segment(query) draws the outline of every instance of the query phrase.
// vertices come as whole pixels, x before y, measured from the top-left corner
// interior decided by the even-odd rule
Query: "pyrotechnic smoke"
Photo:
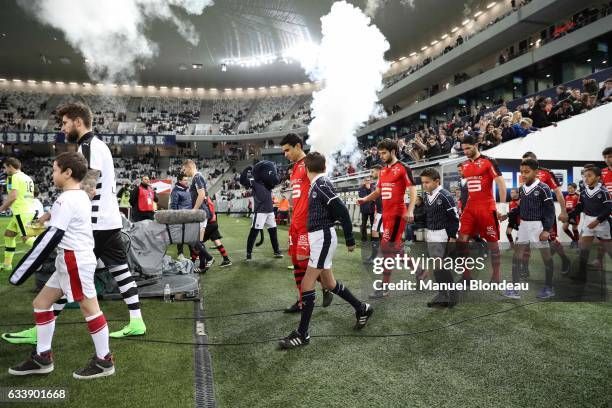
[[[384,58],[384,54],[389,48],[389,44],[381,32],[361,10],[341,0],[333,4],[330,13],[322,18],[322,40],[315,57],[311,56],[303,60],[303,66],[312,79],[322,81],[322,89],[313,94],[312,111],[313,120],[309,126],[309,143],[313,149],[325,155],[328,161],[328,171],[333,169],[333,155],[339,153],[351,156],[353,163],[358,159],[357,141],[354,134],[360,125],[379,111],[377,92],[383,88],[382,76],[387,70],[390,64]]]
[[[80,51],[85,59],[89,76],[97,81],[120,81],[133,79],[136,67],[145,63],[157,55],[159,47],[145,35],[145,28],[155,19],[172,22],[181,36],[194,46],[198,44],[199,37],[192,23],[179,17],[175,10],[181,8],[189,15],[200,15],[205,8],[213,4],[213,0],[35,0],[18,0],[21,7],[29,11],[42,23],[62,31],[69,44]]]

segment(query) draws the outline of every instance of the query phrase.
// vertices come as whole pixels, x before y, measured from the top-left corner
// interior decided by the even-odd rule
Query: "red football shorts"
[[[460,226],[459,233],[463,235],[467,235],[471,237],[476,237],[478,236],[488,242],[499,242],[499,223],[497,217],[497,212],[488,208],[480,208],[467,206],[462,213],[460,219]]]
[[[307,228],[290,228],[289,233],[289,245],[288,252],[291,257],[294,264],[295,264],[297,260],[297,256],[303,256],[308,258],[310,254],[310,250],[308,238],[308,233]]]
[[[400,250],[402,247],[402,239],[406,226],[406,221],[399,215],[390,215],[386,216],[383,210],[382,223],[383,228],[381,242],[381,247],[384,251],[385,249],[392,250]]]

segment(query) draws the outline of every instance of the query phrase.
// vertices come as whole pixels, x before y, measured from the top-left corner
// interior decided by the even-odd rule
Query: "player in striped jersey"
[[[612,247],[610,221],[610,217],[612,213],[612,199],[610,194],[606,188],[601,184],[601,170],[596,166],[585,168],[584,175],[586,188],[580,192],[580,200],[571,215],[583,213],[584,220],[579,242],[580,250],[580,261],[578,274],[573,279],[584,282],[587,277],[586,270],[591,244],[596,236],[607,254],[612,256]]]
[[[426,193],[424,200],[426,233],[425,238],[429,256],[433,258],[443,258],[448,252],[448,243],[456,241],[457,234],[459,227],[459,217],[455,201],[451,194],[440,185],[440,173],[435,169],[430,167],[423,170],[420,176],[422,185]],[[426,305],[430,307],[435,306],[452,307],[456,304],[456,291],[442,290]],[[441,268],[434,270],[434,275],[437,282],[450,284],[454,282],[454,278],[450,270]]]
[[[130,322],[120,330],[110,333],[110,337],[120,337],[145,335],[146,328],[141,312],[137,285],[129,269],[126,248],[121,235],[122,222],[115,191],[116,187],[114,164],[109,147],[92,132],[93,115],[90,108],[82,103],[69,103],[58,109],[58,115],[62,120],[62,129],[68,142],[77,143],[79,152],[83,154],[88,163],[88,173],[80,184],[91,199],[91,221],[95,243],[94,252],[99,261],[106,266],[116,282],[129,312]],[[2,338],[11,343],[36,344],[36,326],[17,333],[2,334]],[[55,314],[59,314],[65,304],[62,298],[54,307]],[[48,213],[38,219],[43,223],[51,219]]]

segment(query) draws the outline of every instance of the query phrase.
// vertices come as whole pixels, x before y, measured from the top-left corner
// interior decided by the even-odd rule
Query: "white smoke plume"
[[[143,65],[158,54],[158,46],[145,35],[145,30],[154,19],[172,22],[181,36],[194,46],[198,44],[199,37],[192,23],[179,17],[175,10],[180,9],[191,15],[200,15],[205,8],[213,4],[213,0],[35,0],[18,0],[21,7],[29,11],[42,23],[62,31],[69,44],[80,52],[86,60],[88,74],[92,79],[105,82],[131,80],[137,67]]]
[[[360,10],[344,1],[333,3],[329,14],[321,18],[322,26],[322,40],[315,59],[311,56],[303,62],[303,66],[312,79],[322,81],[322,89],[313,94],[312,111],[313,119],[309,126],[309,143],[313,150],[326,155],[328,172],[334,168],[333,155],[339,152],[352,157],[354,163],[358,157],[357,142],[355,133],[359,126],[379,110],[377,92],[383,89],[382,75],[389,68],[389,62],[385,61],[384,55],[390,46],[386,39],[376,26],[371,24],[371,19]]]
[[[365,9],[365,13],[369,16],[373,18],[376,14],[378,10],[386,4],[388,0],[367,0]],[[414,4],[415,0],[400,0],[400,4],[404,6],[408,6],[414,9]]]

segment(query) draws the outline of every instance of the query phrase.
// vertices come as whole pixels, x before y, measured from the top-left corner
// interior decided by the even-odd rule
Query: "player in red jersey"
[[[506,231],[506,235],[512,247],[514,243],[514,240],[512,234],[513,230],[517,230],[520,223],[520,219],[517,213],[512,213],[512,210],[518,207],[519,203],[519,194],[518,190],[514,188],[510,190],[510,194],[511,200],[508,207],[509,208],[509,216],[508,223]]]
[[[385,139],[378,144],[379,154],[385,165],[380,171],[378,184],[376,190],[367,196],[359,199],[358,204],[373,201],[380,197],[382,198],[382,212],[383,234],[381,241],[381,248],[383,257],[391,257],[400,252],[402,248],[402,235],[407,222],[412,223],[414,219],[414,209],[417,193],[411,169],[397,159],[398,146],[396,142],[390,139]],[[386,288],[390,282],[391,271],[386,269],[383,273],[383,290],[376,290],[369,298],[379,298],[388,296],[390,292]],[[408,189],[410,201],[407,209],[404,200],[405,190]]]
[[[280,144],[286,158],[294,164],[290,175],[292,206],[293,210],[289,230],[289,248],[288,252],[291,257],[294,270],[294,278],[299,295],[298,300],[283,312],[287,313],[297,313],[301,311],[302,288],[301,283],[306,273],[310,252],[307,224],[308,216],[308,199],[310,187],[310,183],[304,161],[305,155],[302,139],[296,134],[290,133],[283,138]],[[329,306],[333,299],[333,293],[323,288],[323,307]]]
[[[469,198],[460,218],[459,243],[462,251],[465,255],[467,251],[467,243],[470,237],[474,238],[479,237],[488,243],[491,254],[491,259],[493,270],[491,281],[499,282],[501,275],[500,270],[501,256],[498,243],[499,239],[499,220],[507,219],[507,214],[498,214],[493,189],[493,183],[496,182],[500,197],[500,202],[506,205],[506,188],[504,179],[495,160],[481,154],[477,142],[473,136],[467,135],[460,146],[468,159],[462,165],[462,173],[467,182]],[[467,270],[463,275],[463,279],[469,279],[470,275]]]
[[[563,223],[563,229],[566,234],[571,238],[572,242],[572,247],[577,247],[578,242],[579,238],[578,225],[580,221],[580,216],[576,215],[568,220],[569,221]],[[568,193],[565,198],[565,204],[566,212],[570,213],[576,208],[580,197],[577,193],[577,185],[574,183],[570,183],[568,186]],[[572,226],[572,230],[569,229],[570,225]]]
[[[565,199],[555,175],[548,169],[540,167],[537,171],[537,178],[543,183],[548,185],[555,195],[560,207],[560,214],[558,218],[560,221],[564,223],[568,221],[568,216],[565,203]],[[567,274],[571,263],[569,259],[566,255],[562,246],[557,237],[557,224],[556,220],[550,232],[549,238],[552,254],[558,253],[562,261],[562,273]],[[525,159],[530,158],[537,160],[536,155],[532,152],[526,152],[522,158]],[[528,247],[524,253],[525,257],[525,265],[528,265],[528,261],[530,256],[530,251]]]
[[[602,153],[604,160],[607,166],[601,170],[601,182],[607,189],[612,195],[612,147],[606,147]]]

